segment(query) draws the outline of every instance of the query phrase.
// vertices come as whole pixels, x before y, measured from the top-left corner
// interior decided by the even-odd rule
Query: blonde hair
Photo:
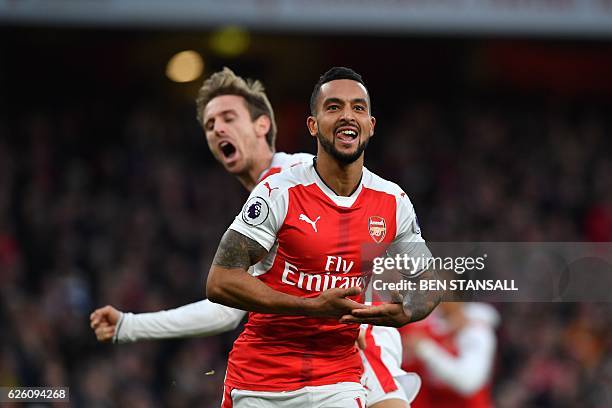
[[[200,89],[196,100],[197,108],[197,121],[204,127],[203,115],[204,109],[209,102],[215,97],[223,95],[235,95],[243,97],[252,121],[254,121],[263,115],[268,116],[271,123],[270,128],[266,136],[266,141],[273,152],[275,149],[275,143],[277,128],[272,107],[265,93],[264,87],[260,81],[248,79],[244,79],[236,75],[233,71],[226,67],[220,71],[215,73],[206,80]]]

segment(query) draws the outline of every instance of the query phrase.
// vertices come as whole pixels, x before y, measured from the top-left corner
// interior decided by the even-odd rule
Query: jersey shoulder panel
[[[263,180],[254,188],[239,214],[238,214],[229,228],[256,241],[269,251],[276,240],[276,235],[284,223],[289,205],[289,189],[297,185],[309,183],[309,173],[304,169],[305,165],[300,165],[272,175]]]
[[[307,164],[312,162],[313,155],[306,153],[302,153],[290,154],[283,152],[278,152],[273,155],[272,161],[269,168],[263,171],[258,180],[262,181],[267,178],[274,174],[279,173],[285,170],[300,164]]]
[[[409,197],[399,185],[393,182],[383,178],[372,172],[364,168],[364,187],[369,188],[369,189],[382,192],[395,196],[398,202],[403,199],[407,199],[407,202],[411,204]]]
[[[270,167],[279,167],[284,170],[291,167],[301,163],[311,163],[314,156],[310,154],[306,153],[297,153],[291,154],[283,152],[279,152],[274,154],[272,162]]]
[[[302,162],[297,162],[282,171],[275,173],[260,181],[253,191],[254,192],[257,190],[268,191],[268,196],[273,200],[279,196],[269,193],[269,187],[278,188],[278,193],[285,194],[289,188],[302,184],[310,184],[314,181],[307,171],[308,163]]]

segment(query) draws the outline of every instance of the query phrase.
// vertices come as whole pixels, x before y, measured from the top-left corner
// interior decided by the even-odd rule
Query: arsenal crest
[[[382,242],[385,237],[386,233],[386,226],[385,219],[379,216],[371,216],[369,218],[368,225],[369,233],[373,240],[377,243]]]

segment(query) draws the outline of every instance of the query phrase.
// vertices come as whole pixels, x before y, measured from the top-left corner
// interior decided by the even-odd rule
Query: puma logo
[[[269,183],[270,182],[266,182],[265,181],[264,186],[267,188],[269,192],[269,197],[270,197],[273,190],[278,189],[280,188],[276,187],[271,187]]]
[[[312,221],[309,217],[304,214],[300,214],[299,219],[299,220],[304,221],[310,224],[315,232],[318,232],[316,224],[319,221],[320,217],[319,215],[316,219],[317,220]]]

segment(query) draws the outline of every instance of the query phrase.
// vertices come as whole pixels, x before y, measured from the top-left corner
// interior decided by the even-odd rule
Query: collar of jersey
[[[360,194],[363,189],[363,184],[366,171],[366,167],[363,167],[362,174],[358,187],[355,190],[350,196],[339,196],[330,188],[327,185],[321,178],[318,173],[315,167],[316,156],[315,156],[310,166],[310,172],[311,172],[316,184],[323,193],[335,204],[340,207],[345,207],[347,208],[353,206]]]

